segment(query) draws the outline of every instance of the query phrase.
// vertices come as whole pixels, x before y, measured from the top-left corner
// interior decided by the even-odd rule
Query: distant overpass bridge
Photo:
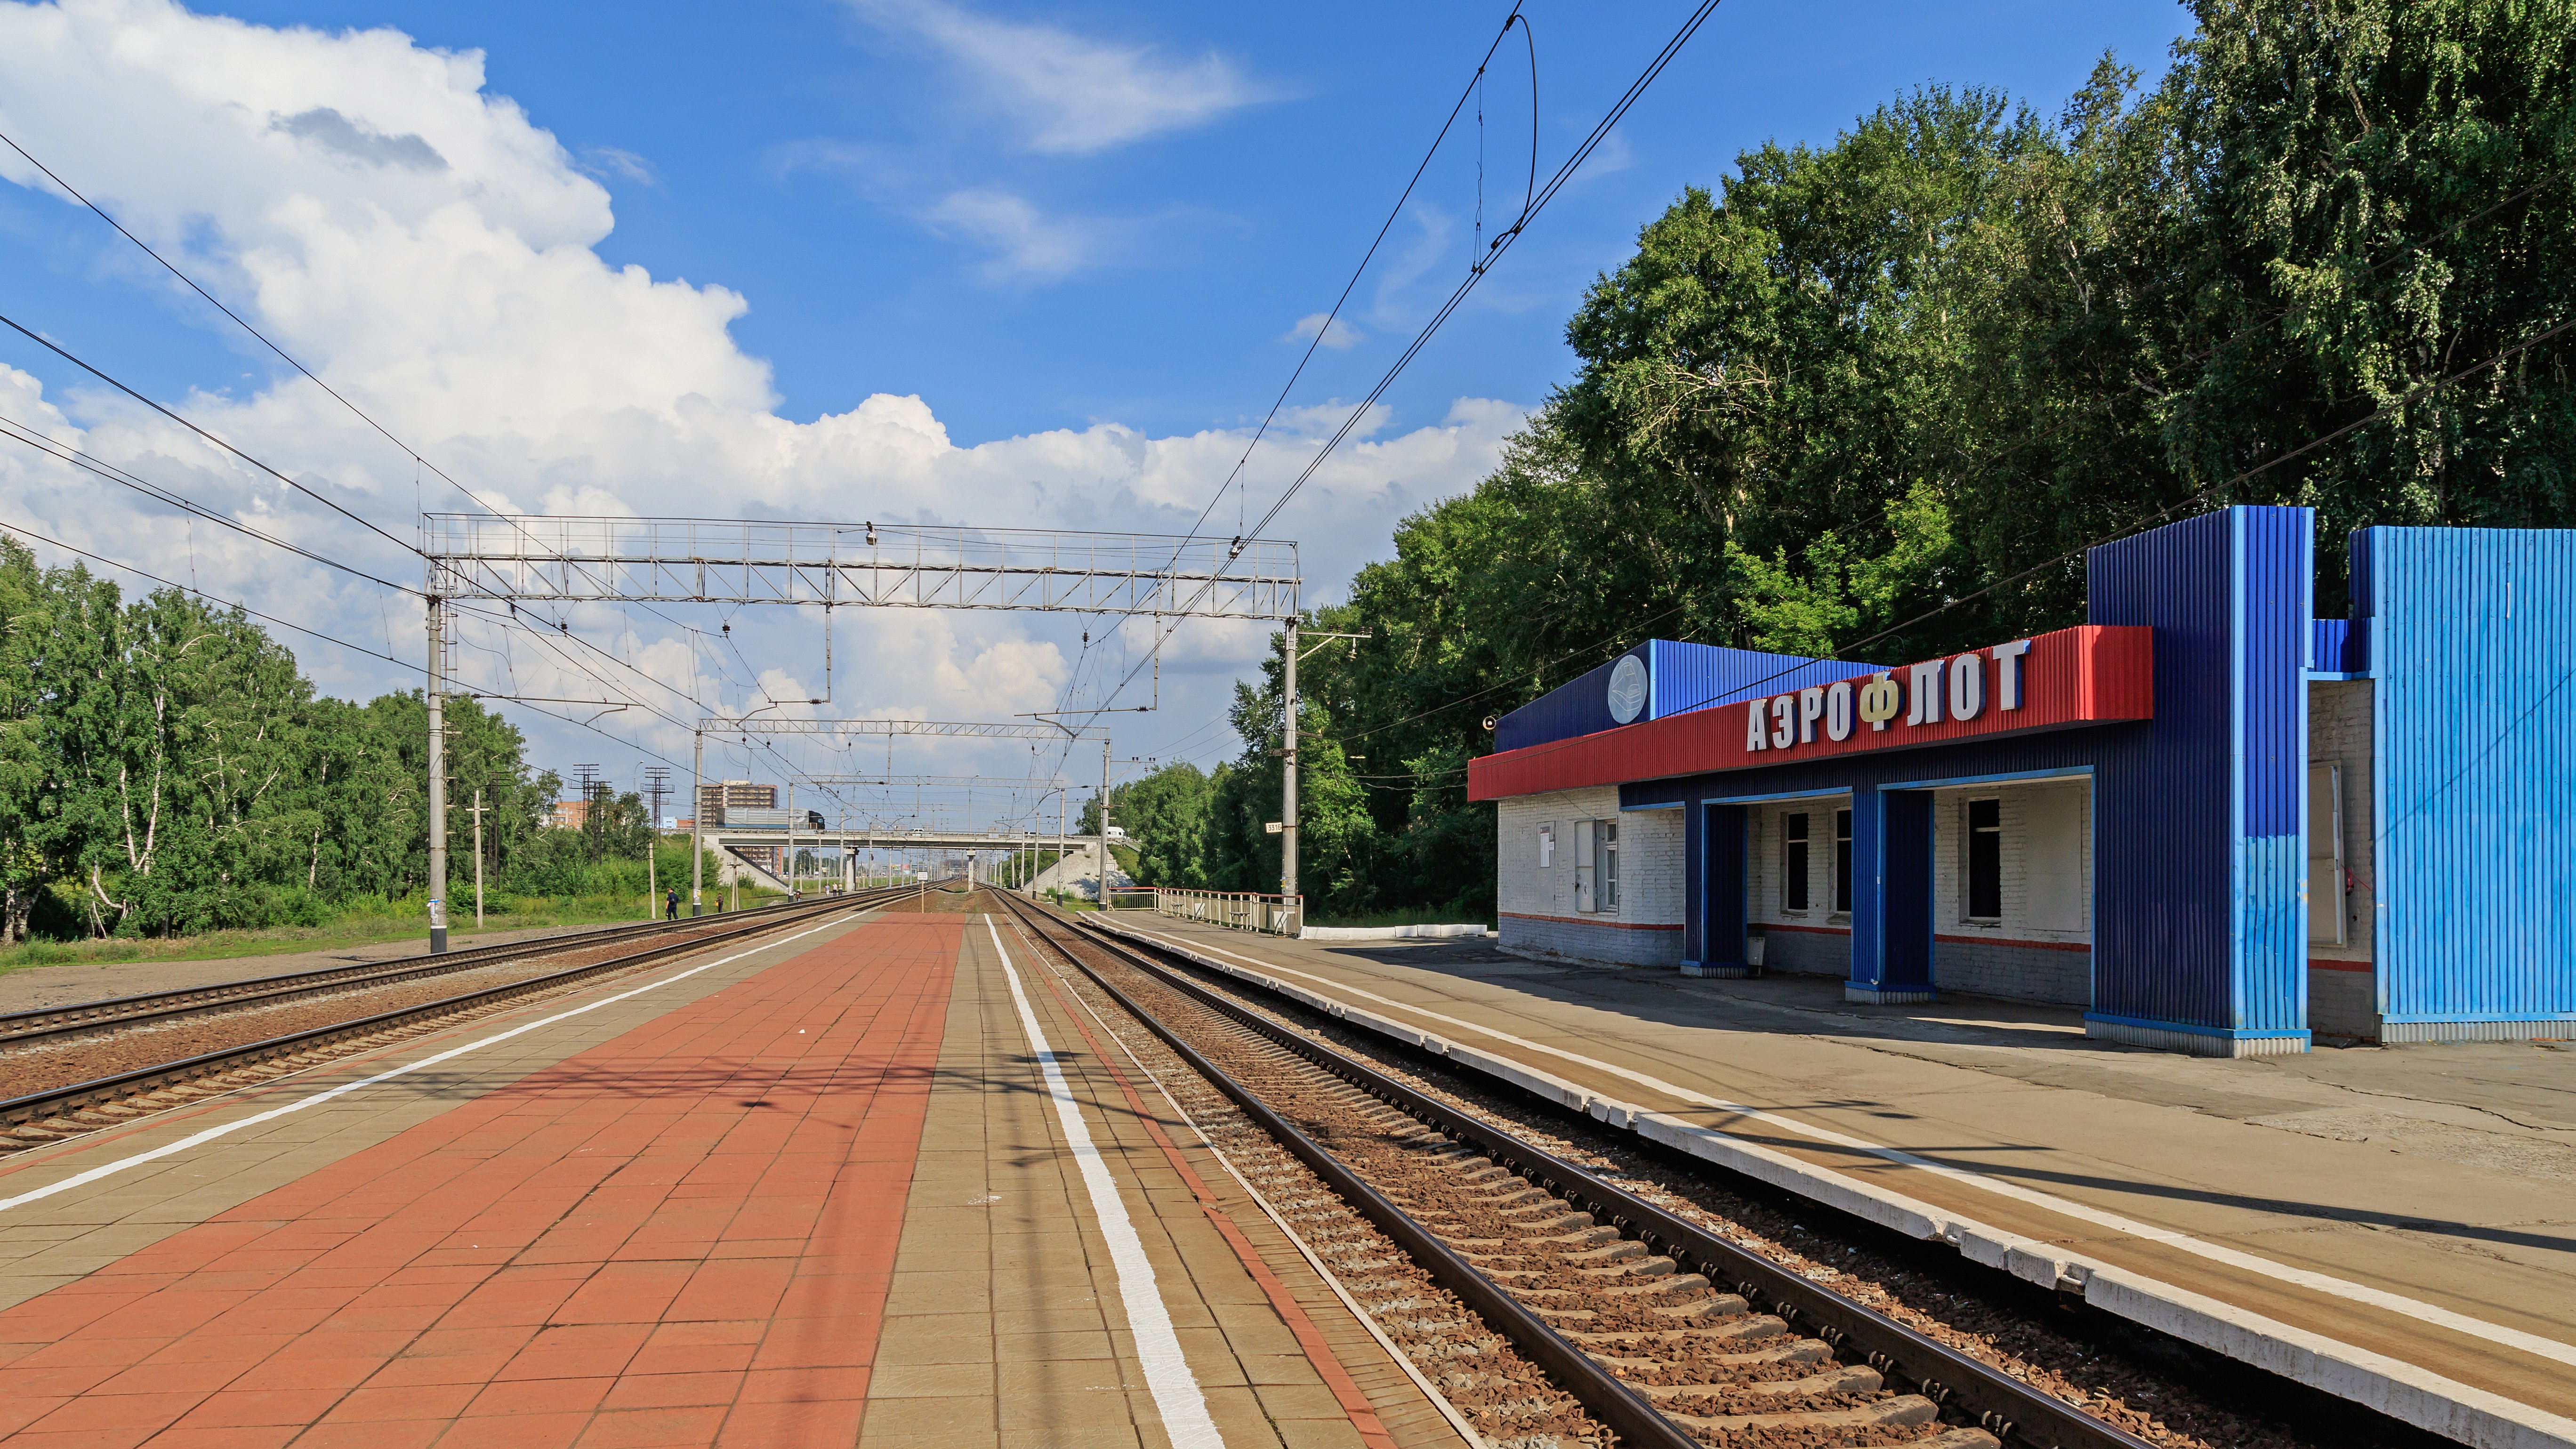
[[[1006,851],[1018,849],[1054,849],[1060,838],[1067,850],[1097,848],[1100,837],[1068,834],[962,830],[957,828],[868,830],[864,828],[812,830],[800,826],[791,835],[795,849]],[[710,847],[722,850],[752,847],[780,848],[790,844],[790,833],[782,827],[705,827],[698,834]]]

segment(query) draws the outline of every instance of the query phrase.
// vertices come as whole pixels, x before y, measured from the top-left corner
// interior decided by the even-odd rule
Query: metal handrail
[[[1303,925],[1303,897],[1252,892],[1230,892],[1153,887],[1157,915],[1217,925],[1225,928],[1296,937]]]

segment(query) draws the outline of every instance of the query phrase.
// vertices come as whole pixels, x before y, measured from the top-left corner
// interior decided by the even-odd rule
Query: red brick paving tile
[[[41,1367],[13,1366],[8,1373],[8,1386],[11,1393],[39,1397],[80,1395],[124,1371],[124,1365],[92,1363]]]
[[[606,1263],[554,1311],[552,1323],[646,1323],[659,1321],[698,1266],[692,1262]]]
[[[40,1419],[68,1401],[67,1397],[27,1395],[19,1392],[13,1384],[10,1393],[0,1396],[0,1436],[5,1436]]]
[[[42,1346],[22,1357],[16,1366],[28,1369],[35,1369],[94,1364],[103,1364],[120,1367],[149,1359],[178,1340],[177,1336],[139,1338],[116,1338],[110,1337],[67,1339]]]
[[[442,1449],[570,1449],[590,1423],[590,1414],[576,1413],[465,1418],[457,1421],[438,1442]]]
[[[321,1415],[298,1447],[338,1442],[388,1449],[417,1445],[708,1444],[721,1428],[729,1443],[849,1442],[867,1382],[927,1095],[922,1069],[935,1064],[962,918],[874,924],[676,1010],[55,1291],[0,1313],[11,1415],[27,1424],[10,1445],[134,1443],[166,1428],[165,1442],[268,1443]],[[759,1082],[838,1049],[829,1091],[761,1090]],[[213,1392],[100,1393],[102,1383],[144,1361],[168,1366],[153,1387],[224,1385]],[[808,1040],[775,1037],[782,1008],[831,1024]],[[644,1062],[671,1085],[639,1098],[629,1092]]]
[[[178,1420],[207,1397],[199,1392],[157,1394],[89,1395],[74,1398],[30,1427],[33,1432],[139,1429],[158,1430]]]
[[[312,1389],[224,1390],[207,1397],[179,1422],[186,1427],[209,1427],[280,1424],[309,1424],[323,1415],[346,1391],[340,1388]]]
[[[261,1361],[298,1340],[292,1335],[235,1335],[200,1332],[172,1341],[146,1359],[144,1363],[233,1363],[245,1366]]]
[[[640,1375],[632,1373],[619,1377],[601,1406],[612,1410],[731,1404],[745,1377],[739,1372],[682,1372]]]
[[[330,1390],[342,1393],[364,1382],[384,1364],[387,1354],[370,1354],[364,1357],[326,1358],[294,1355],[291,1351],[274,1356],[243,1373],[227,1387],[235,1391],[269,1391]]]
[[[514,1355],[515,1349],[486,1353],[464,1353],[398,1357],[382,1365],[365,1383],[370,1388],[489,1383]]]
[[[793,1280],[795,1259],[747,1259],[692,1265],[694,1273],[663,1316],[665,1320],[727,1320],[764,1318],[776,1309]]]
[[[492,1378],[494,1383],[587,1378],[616,1375],[626,1370],[634,1356],[633,1351],[575,1349],[544,1351],[522,1350]]]
[[[556,1378],[520,1381],[496,1381],[481,1389],[464,1412],[472,1417],[588,1411],[597,1408],[617,1379],[610,1375],[579,1378]]]
[[[442,1420],[459,1416],[482,1390],[482,1380],[437,1384],[388,1385],[376,1379],[346,1395],[332,1407],[322,1422],[380,1422]]]
[[[813,1400],[864,1400],[872,1370],[866,1367],[846,1366],[841,1367],[759,1370],[746,1375],[738,1401],[745,1403],[790,1402]]]
[[[207,1362],[173,1363],[148,1362],[127,1368],[88,1391],[105,1394],[160,1393],[212,1393],[226,1387],[252,1370],[239,1362]]]
[[[706,1445],[714,1439],[727,1414],[720,1406],[604,1412],[596,1416],[578,1442],[582,1449],[646,1449],[650,1446]]]
[[[299,1425],[273,1425],[194,1428],[176,1427],[161,1432],[147,1441],[151,1449],[277,1449],[292,1442],[304,1429]]]
[[[296,1449],[426,1449],[450,1428],[447,1420],[442,1419],[418,1422],[326,1422],[308,1429],[292,1441]],[[455,1443],[463,1447],[475,1441],[457,1438]]]
[[[10,1438],[10,1449],[131,1449],[144,1443],[158,1431],[147,1427],[117,1430],[78,1430],[66,1432],[26,1432]]]
[[[739,1403],[727,1417],[717,1444],[727,1449],[773,1449],[787,1445],[849,1444],[856,1439],[863,1417],[864,1403],[856,1400],[788,1403]]]

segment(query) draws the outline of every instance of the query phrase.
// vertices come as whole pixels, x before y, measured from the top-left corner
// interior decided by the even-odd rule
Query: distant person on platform
[[[667,892],[666,905],[666,919],[675,920],[679,918],[679,897],[675,888]]]

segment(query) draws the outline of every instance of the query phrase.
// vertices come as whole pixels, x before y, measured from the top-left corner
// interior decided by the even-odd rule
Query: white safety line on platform
[[[17,1195],[0,1199],[1,1212],[99,1180],[133,1167],[171,1156],[241,1130],[299,1112],[357,1090],[424,1069],[659,988],[803,938],[841,922],[832,920],[792,935],[545,1018],[299,1099],[295,1102],[236,1120]]]
[[[1137,933],[1178,946],[1202,947],[1258,968],[1300,978],[1326,988],[1626,1079],[1701,1107],[1734,1114],[1828,1144],[1859,1151],[2070,1217],[2313,1291],[2386,1310],[2552,1361],[2576,1365],[2576,1345],[2481,1320],[2423,1301],[2315,1271],[2295,1267],[1977,1172],[1952,1166],[1746,1105],[1717,1098],[1643,1073],[1369,991],[1356,986],[1199,942],[1190,942],[1140,929]]]
[[[1127,1320],[1152,1398],[1174,1449],[1222,1449],[1223,1440],[1209,1413],[1203,1395],[1181,1349],[1154,1273],[1115,1184],[1091,1139],[1089,1131],[990,915],[983,917],[1004,971],[1024,1031],[1039,1061],[1052,1100],[1110,1251]]]
[[[1077,990],[1072,997],[1164,1099],[1199,1142],[1291,1243],[1356,1322],[1406,1375],[1470,1446],[1485,1443],[1472,1424],[1349,1292],[1336,1272],[1289,1222],[1285,1215],[1256,1187],[1174,1095],[1169,1085],[1137,1055],[1135,1049],[1086,998]],[[1028,933],[1015,923],[1015,932],[1028,941]]]

